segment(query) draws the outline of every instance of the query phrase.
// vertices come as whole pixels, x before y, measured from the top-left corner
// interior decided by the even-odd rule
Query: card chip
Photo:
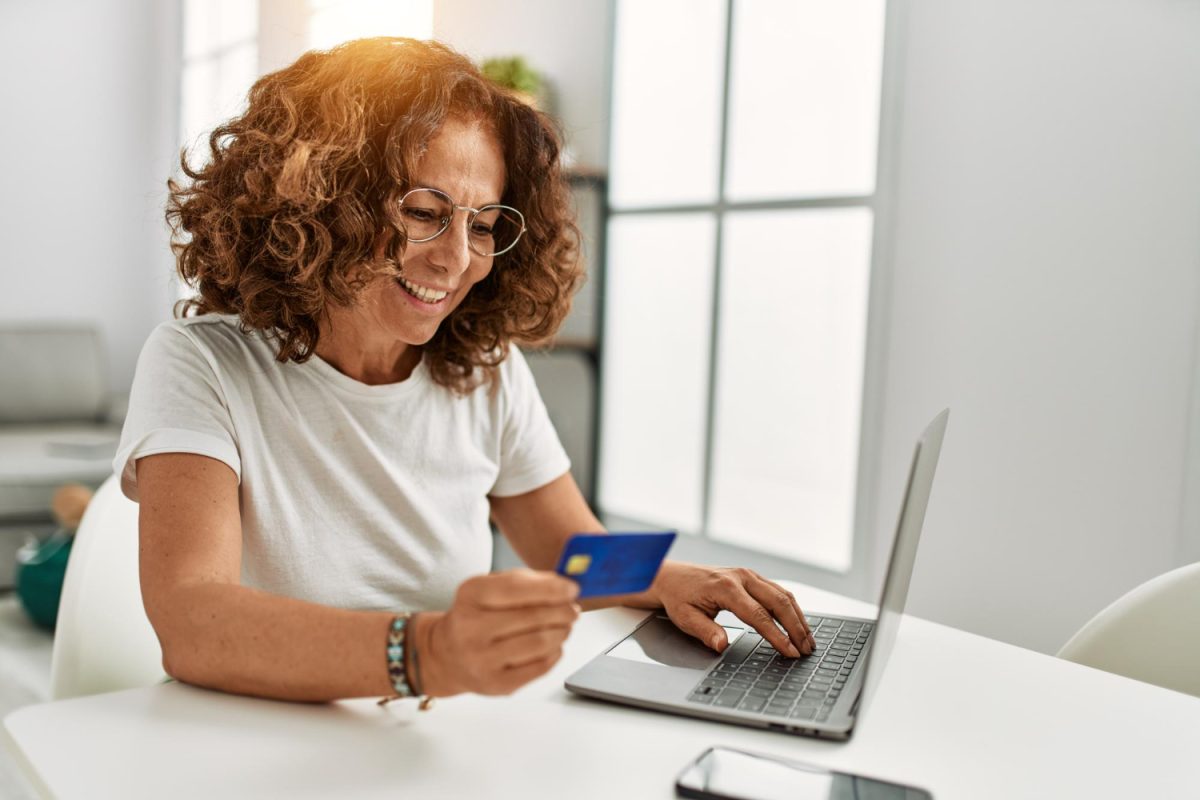
[[[585,573],[590,566],[591,556],[587,554],[575,554],[569,558],[565,567],[565,573],[568,575],[577,575]]]

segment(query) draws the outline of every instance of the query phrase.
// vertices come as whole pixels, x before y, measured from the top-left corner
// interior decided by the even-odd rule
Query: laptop
[[[637,628],[567,678],[565,688],[576,694],[670,713],[795,734],[840,740],[848,739],[861,712],[873,696],[893,646],[904,609],[924,518],[949,414],[948,408],[936,416],[917,442],[876,619],[804,612],[818,644],[812,655],[795,659],[781,655],[751,627],[726,610],[714,619],[726,629],[730,645],[719,655],[691,636],[678,630],[664,613],[652,613]]]

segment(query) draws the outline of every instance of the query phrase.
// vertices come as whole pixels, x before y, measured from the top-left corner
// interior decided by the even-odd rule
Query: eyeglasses
[[[457,205],[444,191],[428,188],[415,188],[404,194],[400,201],[400,214],[410,243],[423,243],[435,239],[449,228],[455,211],[461,210],[469,212],[467,222],[468,246],[476,254],[487,257],[503,254],[514,247],[526,229],[523,215],[515,209],[504,205],[488,205],[478,209]]]

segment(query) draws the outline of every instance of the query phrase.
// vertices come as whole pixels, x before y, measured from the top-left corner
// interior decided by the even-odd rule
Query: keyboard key
[[[774,689],[767,687],[763,687],[757,685],[748,690],[747,694],[750,696],[765,698],[770,698],[774,693]]]
[[[744,692],[740,690],[732,689],[726,689],[719,694],[714,701],[714,705],[729,707],[736,706],[743,696]]]
[[[688,697],[689,701],[704,704],[711,704],[714,702],[716,695],[694,694]]]
[[[780,705],[781,704],[768,703],[766,707],[763,709],[763,713],[765,713],[777,716],[787,716],[790,710],[791,706],[786,704]]]
[[[794,719],[813,719],[817,713],[817,709],[809,706],[798,706],[790,711],[789,716]]]
[[[761,637],[750,633],[745,633],[735,641],[725,652],[721,663],[728,664],[740,664],[754,649],[761,640]]]
[[[765,698],[747,697],[736,707],[740,710],[752,712],[761,712],[766,704]]]

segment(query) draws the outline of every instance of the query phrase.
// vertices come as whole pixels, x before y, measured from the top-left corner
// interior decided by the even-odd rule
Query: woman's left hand
[[[663,564],[651,590],[676,626],[720,653],[729,645],[726,631],[712,619],[725,608],[751,626],[782,654],[792,657],[811,654],[815,645],[811,630],[793,593],[746,568],[718,568],[668,561]]]

